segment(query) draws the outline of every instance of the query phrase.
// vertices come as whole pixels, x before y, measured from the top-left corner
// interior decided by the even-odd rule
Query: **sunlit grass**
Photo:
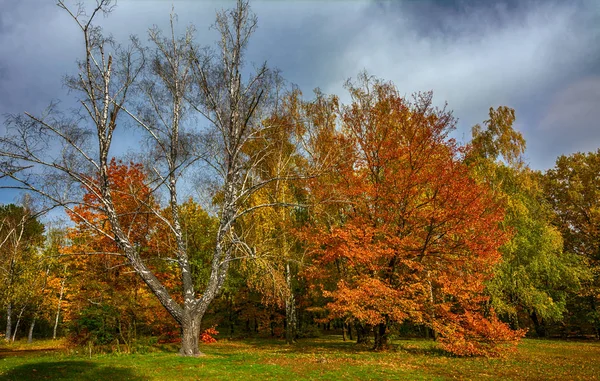
[[[39,340],[35,340],[31,343],[27,343],[27,340],[25,339],[18,340],[14,342],[7,342],[2,339],[0,342],[0,352],[5,351],[47,351],[64,350],[67,346],[67,341],[63,338],[54,340],[50,339]]]
[[[89,354],[85,348],[79,348],[78,352],[57,347],[59,351],[22,356],[0,356],[0,380],[40,380],[44,379],[87,380],[107,379],[112,380],[276,380],[280,379],[315,380],[354,380],[358,379],[383,380],[454,379],[493,380],[506,379],[521,380],[525,379],[576,380],[594,380],[600,378],[600,342],[567,342],[544,340],[523,340],[517,352],[502,359],[468,358],[458,358],[439,352],[431,341],[419,340],[400,340],[395,342],[395,349],[379,354],[334,336],[321,339],[308,339],[291,346],[275,340],[263,340],[223,341],[201,347],[206,356],[198,358],[183,358],[176,355],[176,345],[155,346],[144,354]],[[19,350],[33,349],[22,343],[17,343]],[[37,348],[49,348],[39,342]],[[2,345],[0,353],[7,347]]]

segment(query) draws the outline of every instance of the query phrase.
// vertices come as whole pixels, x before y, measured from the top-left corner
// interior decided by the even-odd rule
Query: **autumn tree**
[[[523,165],[523,160],[522,155],[525,151],[526,143],[523,135],[512,127],[515,120],[515,110],[505,106],[501,106],[496,109],[492,108],[489,109],[489,119],[485,121],[483,126],[477,124],[472,129],[472,138],[471,145],[474,147],[469,155],[469,159],[477,160],[480,159],[486,159],[492,163],[497,160],[501,160],[513,168],[517,168]]]
[[[506,316],[517,327],[527,321],[519,321],[519,315],[529,318],[534,326],[537,336],[546,336],[546,322],[557,322],[562,320],[567,310],[567,301],[569,296],[581,289],[583,282],[589,278],[589,272],[580,257],[563,249],[563,239],[559,230],[551,223],[553,215],[551,208],[544,198],[538,174],[526,168],[519,170],[501,166],[497,170],[497,177],[502,179],[501,187],[506,199],[506,209],[505,226],[514,232],[512,240],[501,247],[502,261],[497,265],[494,278],[487,284],[494,306],[499,314]]]
[[[68,237],[71,244],[63,249],[64,262],[69,268],[71,275],[69,286],[76,291],[69,294],[70,307],[66,315],[74,329],[80,336],[79,341],[91,339],[99,343],[106,343],[117,339],[129,345],[135,336],[137,324],[155,315],[156,304],[144,285],[131,270],[127,258],[120,250],[114,240],[97,232],[109,229],[109,221],[107,215],[101,210],[101,201],[97,192],[87,192],[83,197],[83,204],[75,206],[69,214],[75,226],[69,230]],[[126,164],[113,159],[109,164],[107,173],[109,185],[114,191],[112,199],[119,222],[142,259],[157,274],[166,264],[152,253],[151,242],[152,236],[157,227],[157,218],[151,211],[158,206],[152,196],[143,167],[139,164],[130,163]],[[90,179],[91,183],[98,183],[98,179]]]
[[[30,267],[28,277],[23,280],[28,289],[26,304],[22,307],[22,311],[28,310],[28,316],[29,324],[27,338],[28,343],[33,343],[33,338],[34,330],[39,319],[46,317],[51,307],[51,300],[48,296],[50,289],[52,278],[54,277],[56,269],[54,265],[56,259],[53,255],[51,241],[47,236],[43,246],[39,248],[36,262]]]
[[[153,31],[150,36],[156,47],[153,63],[152,80],[143,87],[150,108],[137,118],[131,110],[126,110],[151,137],[154,182],[168,195],[171,224],[169,228],[176,244],[175,252],[181,273],[183,297],[181,309],[176,308],[170,312],[183,328],[182,355],[198,355],[198,335],[202,318],[210,304],[224,286],[229,268],[237,253],[243,252],[246,245],[236,226],[239,218],[258,209],[275,206],[273,202],[248,207],[247,201],[257,191],[274,181],[289,181],[285,175],[276,174],[272,177],[264,178],[258,175],[258,165],[271,148],[269,141],[263,150],[250,152],[247,148],[251,141],[265,140],[263,132],[269,128],[261,123],[278,97],[277,89],[278,75],[264,64],[243,82],[244,56],[249,40],[257,25],[256,17],[251,13],[248,2],[238,1],[234,10],[219,12],[214,26],[221,36],[216,52],[198,49],[190,38],[190,29],[181,39],[176,39],[172,28],[169,39]],[[219,208],[214,250],[210,259],[210,269],[206,285],[197,290],[193,279],[180,221],[177,185],[182,175],[196,163],[202,163],[204,170],[211,169],[215,201]],[[190,131],[185,128],[184,119],[195,112],[208,123],[207,128]]]
[[[248,203],[249,207],[270,204],[297,207],[261,208],[249,216],[245,216],[239,225],[240,233],[245,236],[245,256],[240,264],[240,269],[246,277],[248,286],[262,295],[265,305],[277,307],[285,310],[286,343],[293,343],[297,329],[295,290],[298,272],[302,263],[302,254],[292,230],[298,227],[299,222],[298,213],[306,198],[305,189],[299,185],[278,179],[267,184],[250,198]],[[302,155],[295,139],[303,137],[308,130],[304,120],[306,103],[301,98],[300,90],[293,90],[282,97],[268,118],[263,121],[265,129],[259,139],[250,142],[244,149],[248,152],[265,152],[264,159],[256,166],[257,178],[261,181],[282,176],[301,178],[307,171],[308,162],[306,157]]]
[[[402,98],[394,86],[371,78],[363,74],[358,85],[349,82],[347,86],[353,102],[341,108],[342,137],[340,147],[344,147],[337,165],[338,175],[333,182],[316,181],[311,191],[320,197],[338,200],[339,217],[334,219],[317,214],[314,227],[305,235],[312,261],[308,276],[316,283],[322,282],[324,295],[331,299],[327,306],[331,316],[354,320],[375,327],[375,349],[384,349],[391,324],[408,321],[427,326],[436,332],[443,347],[455,353],[465,355],[497,353],[500,344],[514,341],[521,335],[497,320],[493,311],[485,309],[484,282],[492,276],[491,268],[500,260],[499,246],[509,238],[499,226],[504,213],[489,190],[472,179],[467,166],[461,162],[466,150],[447,136],[455,125],[451,113],[433,108],[430,93],[416,95],[413,103]],[[337,280],[331,288],[331,277]]]
[[[590,269],[592,274],[590,281],[586,283],[581,293],[581,297],[588,308],[587,320],[594,326],[596,336],[600,336],[600,207],[600,176],[600,151],[585,153],[577,153],[567,156],[560,156],[557,160],[554,168],[548,170],[544,175],[544,186],[546,197],[556,215],[554,223],[563,236],[565,250],[580,257]]]
[[[65,247],[67,242],[67,229],[60,223],[56,224],[51,224],[48,229],[46,236],[45,255],[48,259],[51,270],[49,276],[47,292],[45,296],[45,303],[50,305],[46,314],[46,318],[53,325],[52,336],[53,340],[57,338],[58,328],[66,306],[65,296],[68,288],[67,281],[70,275],[69,268],[69,260],[63,256]]]
[[[182,332],[181,355],[199,356],[198,339],[202,317],[223,286],[231,263],[243,242],[235,228],[239,219],[255,210],[274,206],[272,202],[247,207],[247,202],[253,194],[270,182],[292,180],[285,175],[266,178],[257,177],[256,169],[266,152],[244,152],[250,140],[260,139],[265,126],[261,123],[278,95],[275,84],[279,79],[277,73],[262,65],[245,79],[244,54],[257,22],[246,1],[238,0],[233,10],[218,12],[215,27],[221,37],[216,50],[198,48],[194,43],[191,29],[181,37],[175,36],[173,24],[169,35],[165,37],[156,29],[150,30],[151,50],[142,49],[135,38],[128,48],[122,48],[93,24],[100,13],[109,13],[113,8],[111,0],[98,0],[89,16],[82,7],[72,12],[61,0],[57,4],[73,18],[83,37],[85,48],[78,75],[67,78],[67,85],[77,96],[82,109],[75,115],[60,114],[54,106],[40,117],[29,114],[9,117],[7,133],[0,139],[1,175],[11,180],[10,187],[35,193],[47,201],[49,207],[62,206],[72,216],[114,246],[177,323]],[[175,245],[172,251],[163,255],[173,264],[170,270],[181,286],[177,297],[173,295],[141,255],[135,231],[129,229],[117,203],[118,194],[124,190],[110,180],[113,138],[128,121],[138,127],[148,148],[146,174],[154,202],[162,201],[164,205],[154,205],[143,199],[137,200],[136,210],[126,212],[136,219],[149,212],[162,224],[166,225]],[[196,288],[181,223],[179,182],[191,178],[193,168],[208,173],[214,195],[218,194],[218,224],[206,287]],[[185,124],[193,114],[203,122],[196,124]],[[91,204],[85,199],[91,197],[98,202]],[[168,218],[163,215],[163,209],[171,212]],[[91,214],[82,213],[91,209],[96,211]]]
[[[14,204],[0,205],[0,295],[3,301],[6,315],[6,327],[5,340],[14,339],[18,325],[13,326],[13,319],[17,311],[17,321],[19,321],[30,302],[35,288],[34,284],[38,278],[40,268],[39,263],[38,251],[43,243],[44,226],[38,221],[37,216],[28,205],[20,206]]]
[[[503,227],[513,232],[512,239],[501,247],[502,261],[496,265],[495,276],[487,284],[493,305],[498,313],[508,318],[515,327],[526,325],[530,319],[538,336],[545,336],[545,322],[560,321],[565,313],[568,296],[579,289],[582,281],[589,277],[585,265],[571,252],[563,251],[563,240],[560,232],[551,224],[553,213],[545,198],[538,173],[528,168],[522,157],[525,150],[525,141],[521,134],[513,128],[515,113],[513,109],[503,106],[496,109],[490,107],[489,119],[473,128],[472,149],[467,160],[475,176],[494,190],[502,200],[506,211]],[[519,315],[524,315],[526,320],[519,320]]]

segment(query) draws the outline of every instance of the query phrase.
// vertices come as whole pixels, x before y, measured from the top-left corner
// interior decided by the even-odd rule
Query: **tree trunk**
[[[347,341],[347,327],[346,329],[347,325],[345,321],[344,323],[343,321],[342,326],[343,340],[344,342]]]
[[[7,305],[7,315],[6,319],[7,323],[6,324],[5,341],[9,342],[11,338],[12,332],[12,304],[10,301]]]
[[[181,356],[194,357],[203,356],[199,349],[199,345],[200,325],[202,316],[199,314],[196,316],[188,316],[183,320],[182,325],[182,338],[181,347],[179,353]]]
[[[227,298],[228,302],[230,331],[229,334],[230,339],[232,339],[234,334],[234,330],[235,326],[234,321],[235,321],[234,316],[234,302],[232,294],[228,294]]]
[[[33,334],[34,328],[36,321],[37,317],[37,313],[35,314],[33,318],[30,325],[28,335],[28,343],[32,343],[33,339]]]
[[[515,314],[510,316],[509,322],[511,329],[516,330],[517,330],[521,327],[519,327],[519,322],[518,315],[516,312]]]
[[[357,339],[356,343],[359,344],[368,344],[370,341],[369,335],[369,331],[365,325],[356,322],[355,327]]]
[[[437,331],[433,328],[431,327],[427,327],[430,333],[430,336],[434,339],[432,340],[437,341],[438,337]]]
[[[348,324],[347,327],[348,328],[348,332],[349,340],[352,341],[353,339],[352,329],[352,325],[350,324]]]
[[[287,297],[285,302],[286,314],[286,343],[291,344],[294,342],[296,330],[296,326],[297,322],[296,317],[295,300],[292,288],[291,279],[291,274],[290,265],[288,261],[286,264],[286,281],[289,293],[288,297]]]
[[[26,306],[26,303],[21,309],[18,315],[14,330],[12,334],[12,342],[16,341],[15,340],[19,325],[20,325],[21,318],[25,310]]]
[[[437,333],[433,327],[434,327],[434,322],[436,318],[435,309],[435,303],[434,292],[429,272],[427,272],[427,280],[429,287],[429,297],[431,305],[430,307],[431,311],[431,328],[430,326],[432,336],[434,341],[437,341]]]
[[[35,297],[32,303],[33,314],[28,333],[28,343],[32,343],[33,339],[33,332],[35,325],[41,306],[42,300]],[[43,279],[43,284],[40,290],[36,291],[41,295],[43,295],[46,289],[48,276],[50,271],[50,267],[46,265],[45,275]],[[34,297],[31,294],[30,297]]]
[[[594,313],[594,317],[599,315],[597,309],[596,296],[591,294],[590,299],[590,305],[591,309]],[[594,322],[594,324],[596,339],[600,339],[600,320],[597,316]]]
[[[63,300],[64,289],[66,278],[66,277],[61,280],[61,287],[58,301],[57,305],[57,309],[55,319],[53,330],[53,340],[55,340],[57,335],[57,330],[61,308],[62,298]]]
[[[388,347],[387,323],[380,323],[374,328],[375,337],[373,350],[377,351],[386,350]]]
[[[293,297],[291,297],[292,301],[287,300],[286,303],[286,343],[291,344],[295,341],[296,326],[296,322],[295,309],[293,303]]]
[[[546,337],[546,330],[545,323],[542,319],[538,318],[537,313],[536,315],[535,311],[530,315],[532,320],[533,321],[535,330],[538,337]]]

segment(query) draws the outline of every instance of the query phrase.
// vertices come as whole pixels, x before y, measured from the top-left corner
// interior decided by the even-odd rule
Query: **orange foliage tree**
[[[411,322],[433,330],[444,349],[460,355],[487,355],[499,353],[499,343],[515,343],[522,333],[513,331],[496,319],[494,311],[487,308],[483,282],[492,276],[491,269],[500,259],[498,249],[509,237],[500,227],[504,212],[488,189],[474,181],[462,160],[467,149],[448,137],[455,123],[451,113],[433,108],[431,93],[418,94],[412,103],[401,97],[393,85],[369,78],[364,74],[360,86],[348,83],[352,104],[340,110],[341,132],[333,143],[338,147],[339,155],[334,174],[314,180],[311,191],[318,200],[330,201],[313,209],[313,225],[303,232],[312,262],[305,274],[329,301],[327,307],[330,318],[339,318],[375,329],[375,349],[385,349],[389,330],[394,323]]]
[[[109,223],[102,204],[94,190],[87,190],[83,197],[83,203],[75,207],[69,215],[76,226],[68,231],[71,245],[64,250],[68,256],[71,268],[77,275],[71,277],[70,289],[78,291],[69,295],[71,306],[67,312],[67,320],[71,322],[80,340],[92,339],[101,343],[107,343],[116,339],[128,343],[135,336],[138,323],[143,322],[149,327],[154,323],[164,327],[163,320],[171,321],[166,313],[160,314],[158,304],[143,282],[134,273],[113,239],[98,232],[106,231]],[[141,256],[154,269],[165,264],[160,261],[150,261],[154,256],[150,242],[157,229],[157,217],[151,212],[156,205],[146,181],[146,176],[141,165],[132,163],[125,164],[112,158],[108,167],[108,179],[113,190],[112,197],[121,225],[135,245]],[[98,183],[97,179],[91,179],[91,183]]]

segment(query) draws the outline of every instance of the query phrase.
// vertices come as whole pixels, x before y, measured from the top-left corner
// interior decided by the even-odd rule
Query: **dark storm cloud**
[[[474,1],[411,0],[386,2],[334,1],[260,1],[251,3],[259,18],[259,27],[248,50],[248,61],[259,64],[265,60],[282,71],[285,78],[299,85],[307,96],[315,86],[345,97],[342,87],[345,80],[366,68],[372,74],[394,82],[401,92],[408,95],[415,91],[434,90],[436,103],[443,104],[446,100],[460,121],[456,136],[468,140],[470,126],[486,119],[489,106],[508,105],[517,110],[517,128],[521,129],[528,141],[530,163],[537,168],[546,168],[552,165],[556,155],[600,146],[595,108],[588,112],[596,93],[585,84],[600,77],[600,3],[596,1]],[[81,38],[74,23],[50,1],[29,0],[4,2],[0,19],[0,65],[5,74],[0,80],[0,113],[30,111],[39,113],[50,100],[57,98],[69,100],[61,83],[62,75],[74,71],[74,61],[82,51]],[[213,43],[217,35],[208,27],[213,23],[215,10],[229,6],[232,2],[121,0],[111,17],[100,19],[101,26],[125,44],[129,35],[136,34],[145,42],[148,28],[154,24],[166,29],[172,4],[179,16],[178,31],[192,23],[196,25],[198,41],[201,45]]]
[[[7,113],[19,113],[24,111],[39,112],[53,99],[65,94],[61,86],[63,75],[74,67],[73,63],[76,47],[74,34],[65,34],[61,33],[68,18],[57,10],[52,1],[23,0],[25,1],[3,2],[1,17],[4,26],[0,33],[0,64],[3,74],[0,78],[0,115]]]

